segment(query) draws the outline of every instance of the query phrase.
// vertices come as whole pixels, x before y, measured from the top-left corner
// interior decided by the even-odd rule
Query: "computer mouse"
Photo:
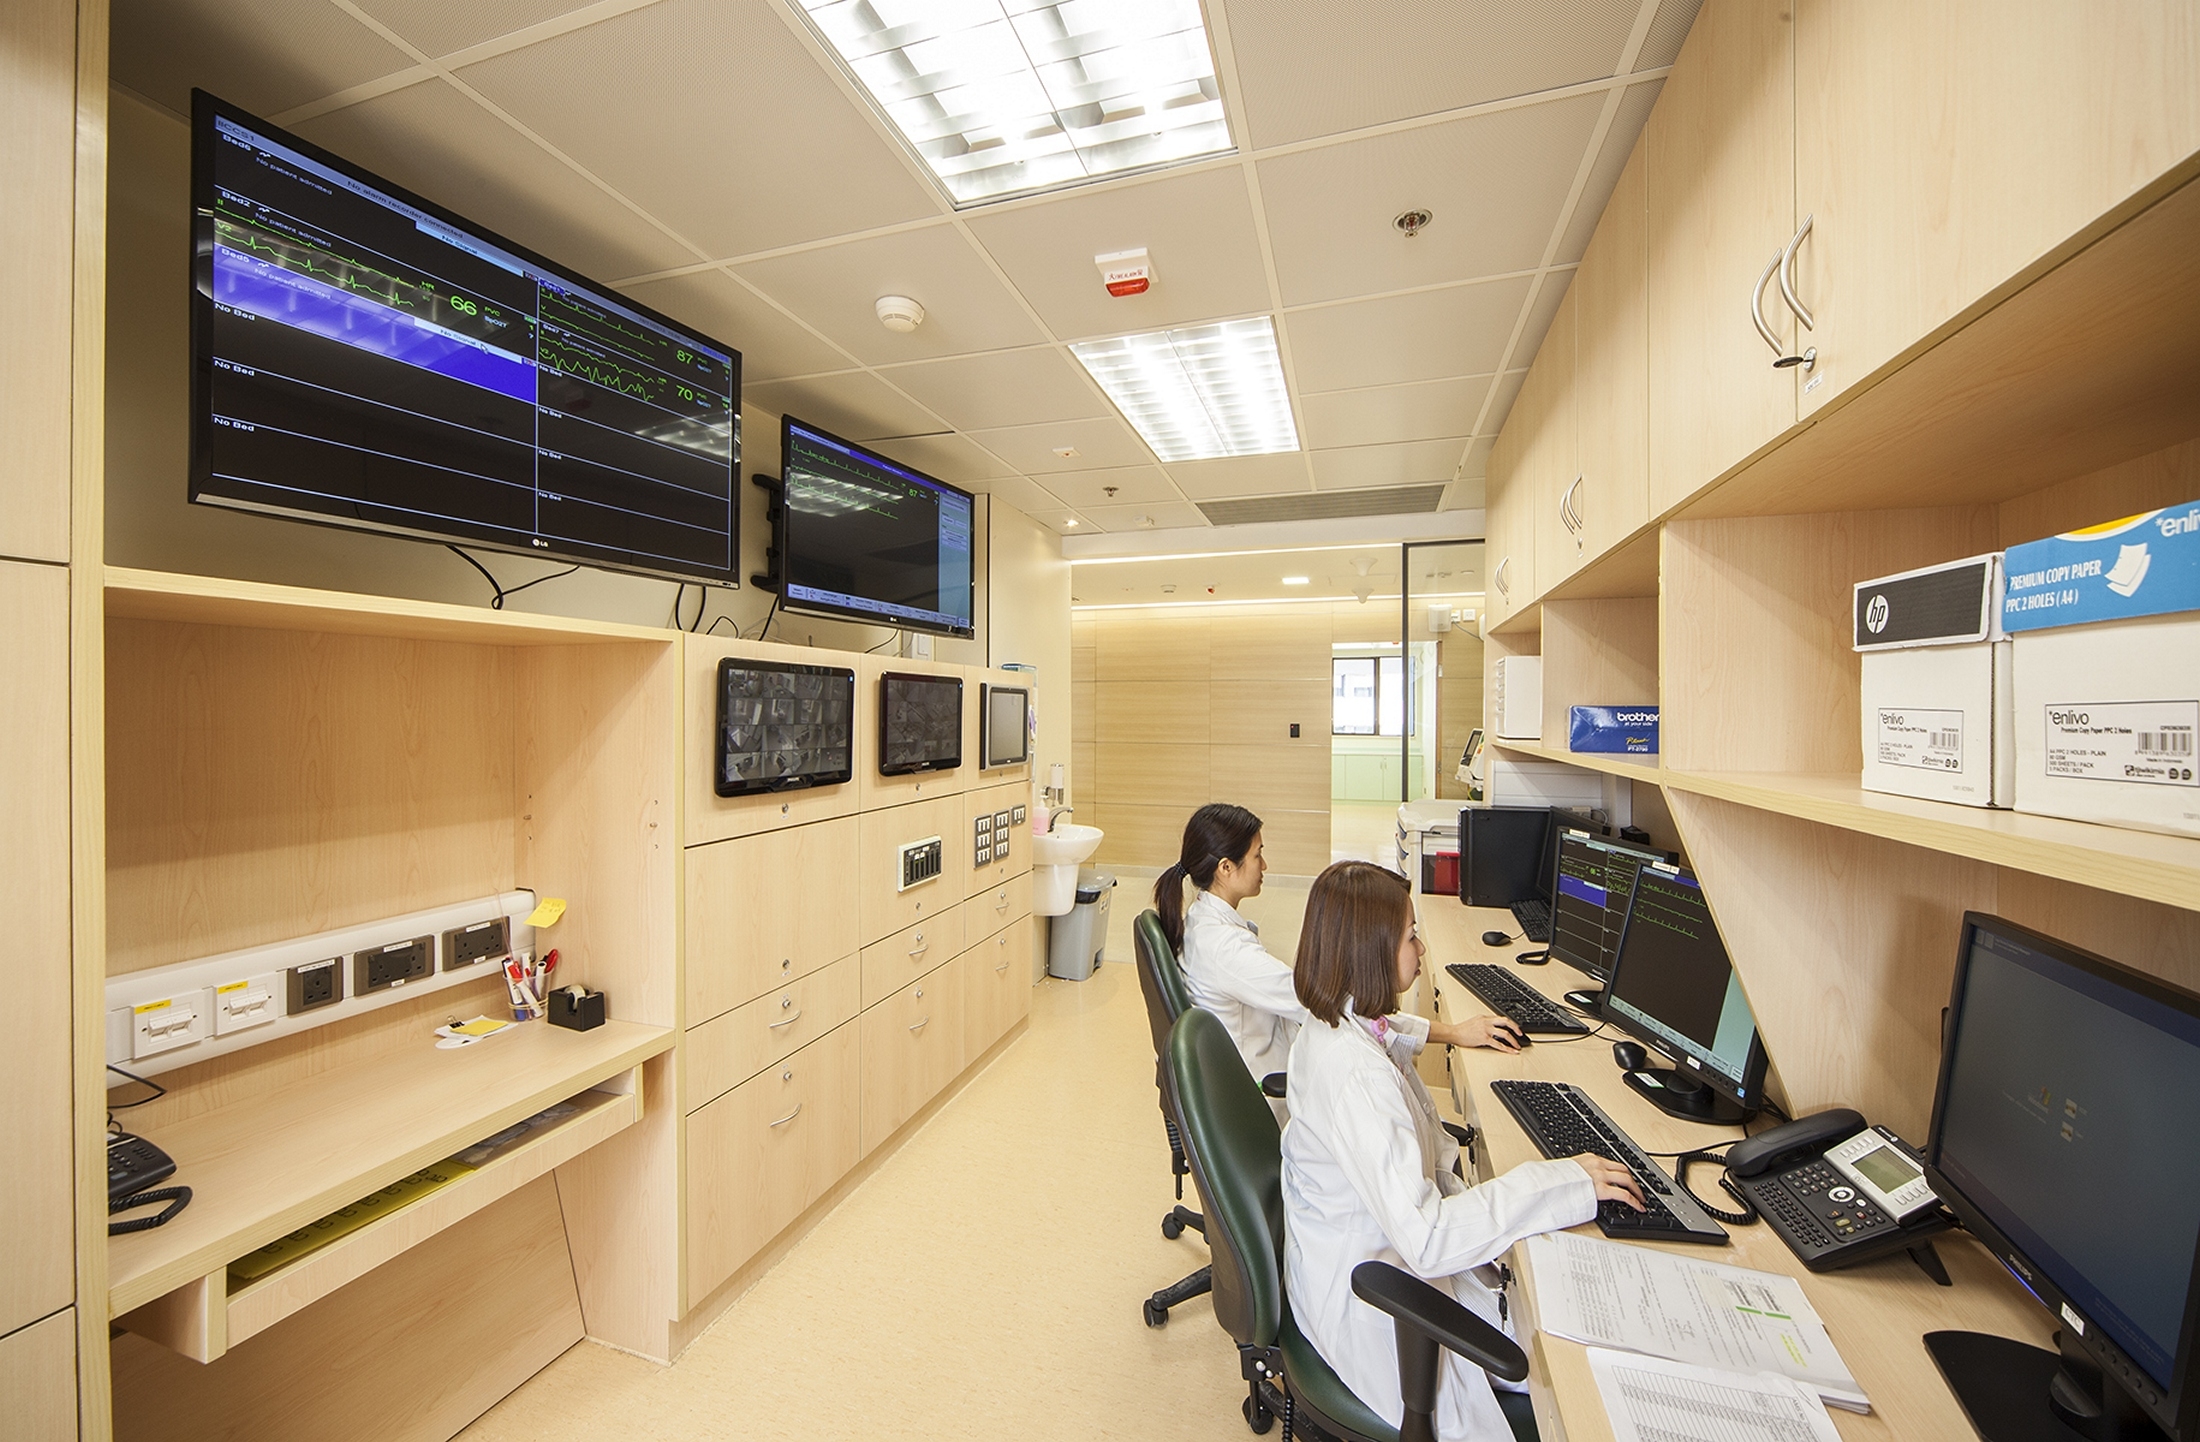
[[[1510,934],[1496,930],[1490,930],[1483,933],[1480,939],[1484,945],[1494,947],[1503,945],[1513,939]]]
[[[1640,1043],[1623,1040],[1614,1043],[1612,1050],[1615,1063],[1622,1071],[1632,1072],[1644,1069],[1648,1061],[1647,1051]]]

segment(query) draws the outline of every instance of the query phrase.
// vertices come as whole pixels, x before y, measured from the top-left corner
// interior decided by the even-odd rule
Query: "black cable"
[[[109,1103],[108,1111],[126,1110],[145,1105],[168,1094],[163,1086],[146,1078],[138,1076],[110,1063],[106,1069],[124,1077],[129,1081],[152,1089],[152,1094],[133,1102],[115,1104]]]
[[[712,620],[709,626],[701,633],[707,635],[715,634],[716,627],[721,624],[731,624],[732,617],[722,614]],[[739,640],[739,628],[735,626],[735,638]]]
[[[700,593],[699,602],[694,621],[685,628],[688,632],[693,633],[701,626],[704,615],[707,611],[709,588],[707,584],[698,583]]]
[[[670,626],[674,629],[681,629],[679,617],[680,609],[688,582],[677,583],[675,595],[673,599],[670,617]]]
[[[564,570],[545,575],[506,589],[481,562],[456,544],[446,543],[446,548],[475,568],[488,581],[493,593],[489,609],[502,610],[507,597],[548,581],[562,578],[576,573],[582,568],[578,565],[571,565]]]
[[[561,571],[548,574],[506,589],[502,595],[509,596],[552,580],[561,579],[576,573],[582,568],[578,565],[572,565]],[[501,597],[497,603],[497,608],[501,610]]]
[[[897,644],[901,640],[902,632],[897,629],[887,640],[879,645],[869,649],[865,654],[875,654],[888,646]]]
[[[110,1213],[164,1202],[169,1204],[159,1213],[151,1216],[110,1223],[108,1235],[112,1237],[156,1228],[171,1220],[189,1204],[192,1198],[190,1186],[175,1186],[138,1192],[110,1203]]]
[[[780,603],[780,596],[775,594],[768,610],[767,614],[754,639],[762,640],[766,638],[770,624],[774,618]]]
[[[1676,1158],[1675,1181],[1709,1216],[1720,1222],[1733,1226],[1752,1225],[1760,1219],[1756,1207],[1749,1197],[1733,1185],[1730,1179],[1722,1176],[1721,1183],[1724,1190],[1743,1205],[1744,1211],[1729,1212],[1709,1204],[1688,1185],[1687,1174],[1692,1164],[1699,1161],[1725,1166],[1725,1154],[1712,1155],[1709,1148],[1679,1154]]]

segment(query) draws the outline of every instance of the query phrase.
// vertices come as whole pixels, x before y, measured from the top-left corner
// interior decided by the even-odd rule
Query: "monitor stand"
[[[2166,1442],[2165,1436],[2122,1386],[2103,1377],[2096,1363],[2064,1342],[2061,1354],[1999,1336],[1966,1331],[1941,1331],[1924,1334],[1924,1343],[1978,1436],[1986,1442]]]
[[[1601,1015],[1603,993],[1601,989],[1595,990],[1582,989],[1565,992],[1562,998],[1569,1006],[1590,1016]]]
[[[1678,1118],[1718,1125],[1741,1125],[1751,1113],[1734,1101],[1711,1090],[1681,1070],[1645,1068],[1624,1073],[1627,1085],[1667,1114]]]

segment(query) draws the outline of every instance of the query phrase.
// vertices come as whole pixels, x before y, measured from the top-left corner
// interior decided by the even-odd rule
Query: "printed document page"
[[[1696,1442],[1838,1442],[1838,1433],[1820,1401],[1806,1386],[1773,1374],[1747,1375],[1591,1347],[1587,1356],[1617,1442],[1662,1442],[1679,1437]]]
[[[1826,1403],[1865,1413],[1870,1405],[1795,1278],[1558,1232],[1527,1240],[1540,1328],[1568,1340],[1742,1373],[1775,1372],[1812,1388]]]

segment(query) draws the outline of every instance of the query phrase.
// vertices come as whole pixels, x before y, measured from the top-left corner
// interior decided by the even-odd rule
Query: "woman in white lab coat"
[[[1292,969],[1261,946],[1256,925],[1239,913],[1239,903],[1260,894],[1266,868],[1260,818],[1245,808],[1218,802],[1201,807],[1186,824],[1178,862],[1156,879],[1154,901],[1163,929],[1177,955],[1193,1002],[1223,1022],[1256,1081],[1285,1070],[1292,1042],[1307,1014],[1295,991]],[[1397,1044],[1407,1062],[1428,1042],[1518,1050],[1518,1030],[1508,1018],[1481,1015],[1460,1023],[1436,1022],[1409,1013],[1390,1017]],[[1188,909],[1183,898],[1187,880],[1195,892]],[[1276,1104],[1279,1120],[1289,1115],[1285,1105]]]
[[[1286,1221],[1285,1287],[1293,1317],[1317,1350],[1366,1406],[1396,1425],[1403,1417],[1393,1320],[1351,1294],[1351,1272],[1361,1261],[1384,1260],[1434,1284],[1495,1325],[1504,1325],[1490,1265],[1524,1237],[1586,1222],[1607,1197],[1640,1209],[1636,1180],[1620,1165],[1595,1156],[1525,1164],[1471,1187],[1452,1170],[1459,1154],[1419,1077],[1391,1043],[1391,1019],[1383,1016],[1419,973],[1422,951],[1405,882],[1396,874],[1365,862],[1343,862],[1323,871],[1310,893],[1294,974],[1297,995],[1310,1015],[1291,1047],[1288,1070],[1292,1117],[1282,1137],[1282,1192]],[[1440,1442],[1510,1442],[1512,1434],[1485,1372],[1447,1351],[1434,1421]]]

